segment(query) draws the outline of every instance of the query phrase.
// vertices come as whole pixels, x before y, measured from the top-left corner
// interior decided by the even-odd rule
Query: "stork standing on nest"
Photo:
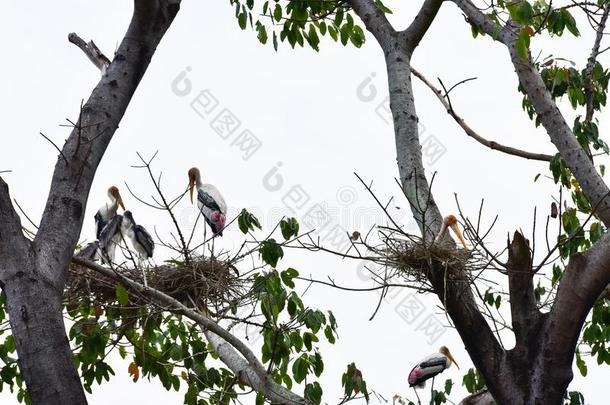
[[[221,236],[226,222],[227,206],[223,197],[215,186],[208,184],[202,184],[200,172],[198,168],[194,167],[188,171],[189,183],[189,190],[191,203],[193,203],[193,191],[196,186],[197,190],[197,205],[204,217],[206,222],[210,227],[215,236]]]
[[[434,377],[442,372],[451,366],[451,363],[455,364],[458,369],[460,369],[449,350],[446,346],[442,346],[438,353],[433,354],[423,359],[413,368],[409,374],[408,379],[409,386],[414,388],[416,395],[418,395],[414,387],[423,388],[427,380],[432,378],[434,382]]]
[[[125,211],[123,218],[123,222],[127,222],[125,235],[130,241],[134,249],[137,253],[140,261],[152,258],[155,245],[150,233],[142,226],[136,223],[131,212],[132,211]]]
[[[119,206],[125,211],[125,207],[123,203],[122,198],[117,187],[112,185],[107,192],[110,202],[103,205],[97,212],[94,217],[95,221],[96,229],[95,235],[98,240],[100,239],[100,235],[105,226],[109,223],[116,214]]]
[[[106,262],[110,264],[114,262],[116,248],[121,242],[127,234],[131,225],[129,221],[124,219],[123,215],[115,215],[104,227],[101,232],[99,238],[99,245],[102,252],[102,262]]]
[[[435,243],[442,243],[449,228],[454,232],[463,246],[466,251],[467,249],[466,242],[458,226],[457,218],[453,215],[449,215],[444,218],[441,228],[438,234],[435,239]]]

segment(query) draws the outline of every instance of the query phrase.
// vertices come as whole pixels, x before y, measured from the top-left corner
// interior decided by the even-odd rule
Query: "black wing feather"
[[[100,212],[98,211],[95,215],[94,217],[96,226],[96,238],[99,239],[102,231],[109,221],[105,221]]]
[[[122,215],[115,215],[104,227],[100,233],[99,240],[100,247],[104,250],[107,248],[108,244],[116,234],[120,232],[120,229],[123,218]]]
[[[198,189],[198,201],[202,203],[203,205],[204,206],[214,211],[221,211],[219,206],[217,202],[215,201],[213,197],[206,193],[201,189]]]
[[[135,230],[135,234],[136,240],[145,250],[148,256],[148,258],[152,258],[155,246],[154,241],[151,236],[144,227],[140,225],[136,225]]]

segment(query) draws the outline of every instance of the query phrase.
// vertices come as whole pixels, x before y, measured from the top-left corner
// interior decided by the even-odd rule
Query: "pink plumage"
[[[219,211],[216,211],[211,214],[211,219],[213,223],[214,223],[216,227],[218,232],[222,232],[225,226],[226,221],[226,217],[223,213]]]
[[[424,374],[422,369],[418,367],[415,367],[410,373],[408,377],[408,383],[411,385],[413,385],[415,381],[423,376],[423,374]]]

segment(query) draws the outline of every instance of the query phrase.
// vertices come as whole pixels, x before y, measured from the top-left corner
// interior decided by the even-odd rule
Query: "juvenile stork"
[[[204,217],[206,222],[210,227],[214,235],[222,236],[222,232],[225,226],[226,221],[227,207],[224,199],[216,187],[210,184],[202,184],[200,172],[198,168],[194,167],[188,171],[189,183],[189,190],[191,203],[193,203],[193,191],[196,186],[197,190],[197,205]]]
[[[414,387],[423,388],[425,385],[425,381],[434,377],[446,369],[450,367],[451,363],[455,364],[458,369],[460,369],[446,346],[442,346],[438,353],[433,354],[421,360],[410,372],[408,378],[409,387]]]
[[[151,236],[147,230],[142,226],[136,223],[131,212],[132,211],[125,211],[123,215],[123,222],[127,223],[125,235],[130,241],[132,246],[137,253],[140,261],[152,258],[155,245]]]
[[[114,215],[102,230],[98,239],[100,248],[102,253],[102,262],[113,263],[115,255],[116,247],[121,244],[121,242],[127,234],[131,225],[130,221],[124,220],[123,215]]]
[[[103,205],[97,212],[94,217],[95,221],[96,229],[96,239],[100,240],[100,234],[104,228],[116,214],[119,206],[125,211],[125,208],[123,203],[122,198],[117,187],[112,185],[107,192],[110,202]]]
[[[466,242],[458,226],[457,218],[453,215],[449,215],[444,218],[441,228],[438,234],[435,239],[435,243],[443,243],[443,241],[447,232],[448,228],[451,228],[456,235],[466,251],[467,249]]]

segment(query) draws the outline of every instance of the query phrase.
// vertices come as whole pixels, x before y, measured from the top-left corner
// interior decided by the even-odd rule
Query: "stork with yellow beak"
[[[423,388],[425,385],[425,381],[436,376],[451,366],[451,363],[455,364],[458,369],[460,368],[455,361],[449,350],[446,346],[442,346],[438,353],[433,354],[421,360],[410,372],[408,378],[409,387],[414,387]]]
[[[451,228],[456,235],[466,251],[467,249],[466,242],[458,226],[457,218],[453,215],[448,215],[443,221],[441,228],[438,234],[435,239],[435,243],[442,243],[444,239],[447,232],[448,228]]]
[[[125,207],[123,203],[122,198],[117,187],[112,185],[107,191],[110,202],[103,205],[97,212],[94,217],[95,221],[96,229],[96,239],[99,239],[101,233],[104,228],[112,219],[116,214],[119,206],[125,211]]]
[[[214,235],[222,236],[222,232],[226,222],[227,206],[224,199],[216,187],[210,184],[202,184],[200,172],[198,168],[194,167],[188,171],[189,183],[189,190],[191,203],[193,203],[193,191],[196,186],[197,190],[197,201],[198,207],[204,217],[206,222],[210,227]]]

